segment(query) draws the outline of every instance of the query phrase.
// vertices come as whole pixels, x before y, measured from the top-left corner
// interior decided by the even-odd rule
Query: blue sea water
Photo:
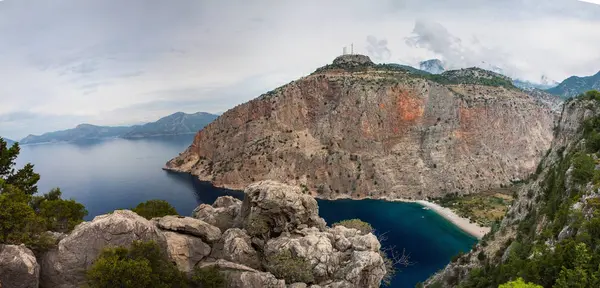
[[[77,143],[65,143],[23,146],[17,163],[20,167],[26,163],[33,163],[37,172],[42,175],[38,186],[40,193],[44,193],[55,187],[60,187],[65,198],[73,198],[85,205],[89,213],[85,220],[90,220],[95,216],[118,209],[135,207],[138,203],[151,199],[162,199],[170,202],[181,215],[189,215],[198,204],[205,203],[211,204],[218,196],[227,195],[242,198],[244,193],[225,189],[219,189],[199,181],[190,175],[168,172],[161,169],[167,161],[186,149],[193,140],[193,135],[181,135],[129,140],[123,139],[96,140]],[[446,265],[454,255],[461,251],[468,251],[476,240],[430,210],[424,210],[420,205],[411,203],[388,202],[376,200],[318,200],[321,215],[329,224],[346,219],[358,218],[372,224],[378,235],[383,234],[387,240],[382,243],[386,247],[394,247],[396,251],[410,254],[413,265],[402,268],[393,280],[391,287],[412,287]]]

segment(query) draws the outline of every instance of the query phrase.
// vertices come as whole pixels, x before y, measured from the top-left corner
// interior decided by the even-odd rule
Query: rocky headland
[[[467,194],[510,184],[531,174],[550,145],[556,113],[532,96],[515,87],[502,75],[476,68],[448,71],[438,75],[415,74],[398,66],[375,64],[367,57],[360,55],[344,55],[313,73],[229,110],[199,132],[188,149],[167,163],[166,169],[190,173],[219,187],[241,189],[254,181],[274,180],[300,187],[314,196],[328,199],[347,198],[369,198],[423,200],[429,197],[440,197],[450,193]]]

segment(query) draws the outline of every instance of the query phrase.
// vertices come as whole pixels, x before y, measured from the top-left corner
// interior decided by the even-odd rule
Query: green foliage
[[[75,226],[83,221],[83,219],[88,213],[83,205],[73,200],[65,200],[61,199],[61,190],[55,187],[51,192],[40,197],[34,197],[32,201],[32,208],[37,211],[38,215],[44,219],[46,223],[46,229],[52,231],[62,232],[64,233],[73,230]]]
[[[227,283],[225,278],[219,270],[219,268],[215,266],[208,267],[200,268],[196,267],[192,273],[191,280],[192,284],[197,287],[208,288],[223,288],[227,286]]]
[[[573,158],[572,164],[573,168],[572,176],[575,183],[580,184],[585,184],[590,181],[591,181],[594,175],[595,163],[592,157],[591,157],[586,154],[576,154]]]
[[[312,273],[312,268],[309,261],[301,257],[292,254],[291,250],[284,250],[276,254],[268,256],[266,270],[279,279],[284,279],[288,283],[293,283],[297,282],[310,283],[315,282]]]
[[[334,227],[340,225],[338,226],[343,226],[347,228],[351,228],[359,230],[360,232],[364,234],[373,233],[374,231],[373,227],[370,224],[359,219],[351,219],[347,220],[344,220],[337,222],[332,225]]]
[[[580,98],[586,100],[591,100],[600,101],[600,92],[596,90],[590,90],[577,96],[577,98]]]
[[[161,217],[169,215],[179,215],[175,208],[166,201],[162,200],[148,200],[148,201],[138,204],[132,211],[145,218],[149,220],[155,217]]]
[[[87,283],[90,288],[111,288],[115,287],[128,288],[136,288],[149,287],[156,288],[179,287],[187,287],[187,281],[185,275],[177,269],[175,265],[169,262],[166,256],[161,252],[160,248],[156,243],[152,242],[134,242],[129,250],[123,247],[105,248],[87,272]]]
[[[62,200],[60,189],[54,189],[47,194],[40,196],[33,195],[37,192],[37,183],[40,178],[39,174],[35,173],[31,164],[26,164],[22,169],[16,170],[14,166],[20,149],[17,143],[8,148],[5,141],[0,138],[0,243],[15,244],[24,244],[36,252],[41,252],[53,246],[56,242],[45,231],[49,230],[61,232],[67,232],[73,229],[75,225],[81,222],[87,213],[84,206],[72,200]]]
[[[530,283],[525,283],[522,278],[518,277],[517,280],[508,282],[504,284],[499,285],[498,288],[544,288],[541,286],[536,284]]]

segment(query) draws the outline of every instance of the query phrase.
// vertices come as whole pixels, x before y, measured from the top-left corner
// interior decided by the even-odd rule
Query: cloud
[[[392,55],[391,50],[387,47],[389,42],[385,39],[378,40],[374,35],[368,35],[367,38],[367,48],[368,55],[378,61],[386,61],[390,59]]]
[[[479,67],[498,72],[502,71],[509,76],[515,76],[521,73],[511,62],[511,55],[497,49],[485,47],[477,37],[473,37],[469,43],[465,43],[462,39],[453,35],[440,23],[418,19],[415,24],[412,34],[412,36],[406,37],[406,43],[409,47],[426,49],[436,54],[444,63],[446,69],[456,69],[470,67]]]
[[[165,1],[143,0],[5,0],[0,3],[0,80],[0,119],[11,119],[0,122],[0,135],[17,138],[33,133],[70,128],[81,122],[110,125],[151,121],[176,111],[197,112],[192,110],[212,112],[224,111],[274,88],[308,74],[333,60],[348,43],[355,43],[353,52],[370,55],[376,62],[397,62],[414,65],[423,60],[439,57],[457,67],[484,63],[497,66],[521,78],[536,80],[543,74],[558,81],[572,75],[592,75],[600,69],[600,59],[596,48],[600,46],[600,6],[578,1],[552,0],[510,0],[502,1],[480,0],[382,0],[376,5],[364,0],[300,1],[214,1],[192,0]]]

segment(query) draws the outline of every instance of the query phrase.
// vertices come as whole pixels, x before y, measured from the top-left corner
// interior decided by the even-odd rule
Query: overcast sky
[[[413,65],[430,58],[441,58],[451,69],[485,64],[502,68],[508,76],[537,81],[543,75],[558,81],[572,75],[592,75],[600,70],[600,6],[575,0],[393,0],[369,1],[363,0],[241,1],[156,0],[0,0],[0,136],[19,139],[27,135],[74,127],[78,124],[121,125],[147,122],[177,111],[192,112],[221,112],[309,73],[330,62],[342,52],[342,47],[354,43],[355,52],[369,55],[376,62],[392,62]]]

